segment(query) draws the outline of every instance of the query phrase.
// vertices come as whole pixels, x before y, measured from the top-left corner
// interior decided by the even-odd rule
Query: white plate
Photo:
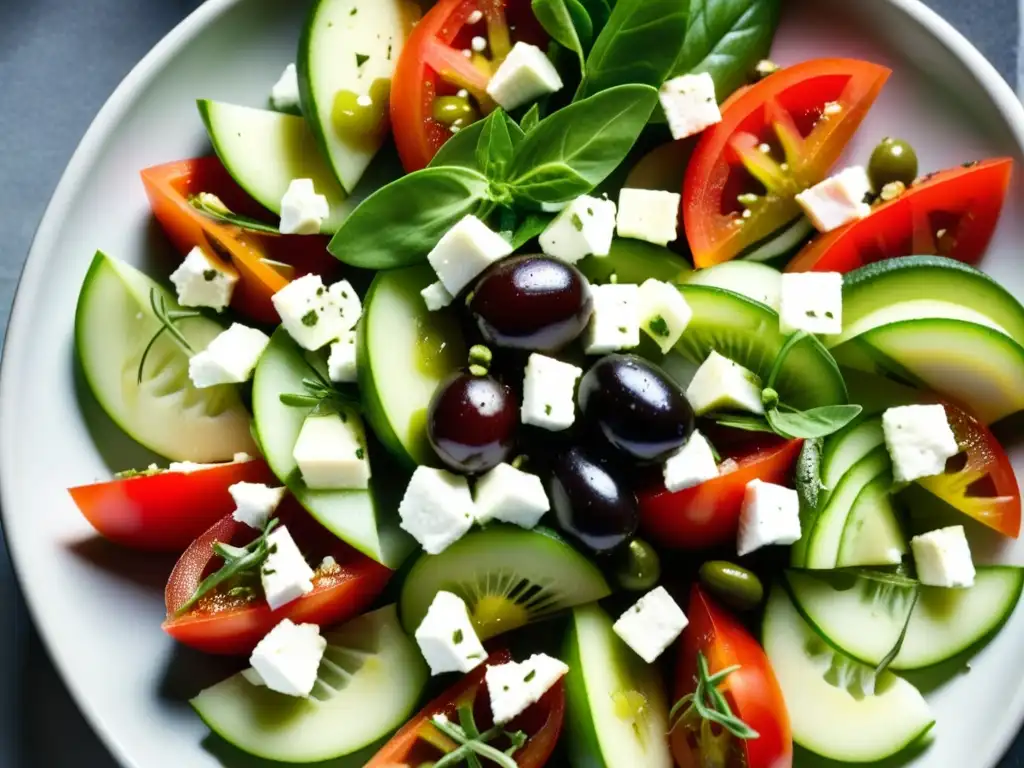
[[[109,477],[111,470],[142,465],[150,458],[116,431],[83,388],[73,363],[72,328],[77,291],[96,247],[165,276],[174,257],[150,215],[138,174],[143,167],[207,152],[205,135],[193,102],[199,96],[260,105],[285,64],[292,61],[306,4],[268,0],[210,0],[163,40],[124,81],[96,119],[71,162],[44,217],[25,269],[8,333],[0,385],[0,483],[6,538],[33,615],[77,702],[113,753],[131,768],[173,768],[247,764],[228,753],[214,754],[202,745],[207,731],[186,703],[189,696],[224,673],[223,663],[177,647],[158,629],[163,616],[162,586],[171,565],[167,559],[122,552],[97,540],[72,503],[64,488]],[[915,0],[787,0],[785,19],[776,41],[775,57],[784,64],[815,56],[855,55],[892,66],[895,72],[853,143],[849,156],[862,162],[879,138],[892,134],[911,140],[926,171],[982,157],[1009,154],[1019,164],[986,269],[1019,296],[1024,296],[1024,276],[1019,253],[1024,237],[1024,205],[1020,173],[1024,142],[1024,111],[994,69],[955,31]],[[971,670],[928,694],[937,715],[936,744],[912,764],[918,768],[991,768],[1012,739],[1024,714],[1024,610],[1018,610],[1004,631],[972,663]],[[1024,545],[989,548],[992,559],[1024,563]],[[1024,445],[1012,451],[1018,473],[1024,473]]]

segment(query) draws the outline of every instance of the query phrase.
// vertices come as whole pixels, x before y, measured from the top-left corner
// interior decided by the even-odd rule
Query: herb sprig
[[[189,357],[196,352],[186,338],[174,324],[178,321],[202,316],[200,312],[189,310],[168,310],[164,296],[155,288],[151,288],[149,297],[151,310],[161,326],[149,341],[141,356],[137,373],[137,383],[141,384],[143,380],[145,364],[151,351],[155,344],[164,333],[168,333]]]
[[[453,723],[445,715],[435,715],[431,720],[432,726],[460,746],[433,763],[434,768],[450,768],[464,762],[471,768],[483,768],[480,758],[485,758],[503,768],[519,768],[512,756],[526,743],[528,736],[522,731],[509,732],[497,725],[481,733],[477,727],[471,705],[463,704],[457,708],[459,723]],[[488,743],[503,736],[511,742],[511,746],[502,751]]]
[[[188,198],[189,205],[204,215],[228,225],[265,235],[280,236],[279,226],[266,223],[244,215],[233,212],[214,194],[201,192]]]

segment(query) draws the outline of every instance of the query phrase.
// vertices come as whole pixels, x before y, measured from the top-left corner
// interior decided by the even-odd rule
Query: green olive
[[[390,81],[386,79],[378,79],[371,84],[368,94],[361,95],[349,90],[339,90],[335,95],[332,111],[332,117],[335,129],[341,136],[348,138],[370,137],[379,133],[386,118],[390,91]]]
[[[661,573],[660,559],[657,553],[651,545],[639,539],[633,539],[625,549],[618,556],[614,574],[619,586],[628,591],[645,591],[654,587],[660,579]]]
[[[452,96],[442,96],[435,99],[432,106],[432,115],[435,120],[449,126],[457,125],[464,126],[477,120],[480,117],[468,97]]]
[[[700,581],[713,593],[724,602],[737,609],[744,610],[754,608],[763,601],[764,591],[761,581],[754,573],[738,565],[725,561],[707,561],[701,567],[699,573]]]
[[[918,169],[918,162],[915,151],[907,141],[887,137],[882,140],[873,151],[870,158],[868,170],[870,179],[875,190],[880,190],[887,184],[897,181],[909,186],[916,177]]]

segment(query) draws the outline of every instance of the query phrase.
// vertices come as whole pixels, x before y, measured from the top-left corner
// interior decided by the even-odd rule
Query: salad
[[[185,646],[235,659],[220,683],[196,692],[191,704],[216,737],[266,761],[359,766],[787,768],[815,755],[847,763],[877,763],[926,746],[935,719],[909,673],[928,668],[956,675],[1013,612],[1024,587],[1024,569],[974,563],[970,541],[979,530],[1020,535],[1021,495],[1009,458],[989,425],[1024,409],[1024,306],[978,268],[998,221],[1012,160],[967,158],[954,169],[920,168],[911,137],[884,139],[866,158],[843,155],[891,72],[874,62],[829,57],[779,67],[768,58],[782,0],[335,0],[317,0],[266,109],[201,99],[197,105],[215,154],[141,170],[153,213],[179,255],[167,280],[97,252],[81,287],[75,326],[76,357],[99,406],[134,440],[168,460],[69,491],[97,532],[124,547],[180,553],[166,586],[163,631]]]

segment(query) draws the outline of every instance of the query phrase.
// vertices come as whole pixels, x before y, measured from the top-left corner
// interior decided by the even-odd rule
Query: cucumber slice
[[[862,763],[878,761],[898,753],[921,738],[935,723],[923,696],[910,684],[887,670],[876,677],[873,669],[843,655],[826,644],[807,624],[793,605],[785,589],[778,585],[771,591],[764,618],[762,642],[782,691],[790,719],[794,742],[816,754],[838,761]]]
[[[790,548],[790,561],[792,566],[801,568],[806,566],[808,544],[825,498],[825,489],[820,479],[824,439],[818,438],[804,441],[794,469],[794,484],[798,495],[800,524],[802,534],[799,540]]]
[[[835,489],[842,478],[857,462],[873,450],[885,442],[880,419],[874,419],[856,421],[825,440],[824,444],[820,478],[825,488],[830,491]]]
[[[761,263],[744,261],[729,261],[693,273],[687,282],[691,284],[709,286],[732,291],[770,307],[775,312],[779,311],[781,296],[781,274],[777,269]]]
[[[783,263],[798,251],[814,232],[814,227],[806,217],[800,216],[741,252],[736,258],[757,263],[772,261]]]
[[[465,599],[479,637],[483,640],[550,616],[560,611],[603,598],[611,592],[606,580],[594,564],[553,532],[542,528],[526,530],[512,526],[493,525],[470,533],[438,555],[423,554],[407,572],[401,588],[399,608],[403,626],[411,633],[418,627],[438,591],[447,590]]]
[[[836,566],[840,568],[863,566],[882,566],[899,565],[908,551],[908,545],[899,522],[890,494],[893,480],[890,474],[885,473],[867,485],[858,496],[851,509],[843,529]]]
[[[665,693],[656,667],[645,663],[614,634],[611,618],[597,605],[593,604],[574,609],[564,655],[569,671],[566,678],[567,708],[566,727],[571,764],[593,768],[618,768],[628,766],[651,768],[671,768],[673,762],[665,735],[668,731],[668,712]]]
[[[284,405],[279,399],[282,394],[304,393],[303,380],[314,375],[314,371],[301,350],[283,328],[277,328],[256,369],[253,390],[254,429],[270,468],[314,518],[342,540],[386,566],[396,568],[413,548],[413,542],[398,526],[394,492],[405,487],[404,482],[389,476],[375,459],[371,445],[372,474],[369,490],[312,490],[305,485],[293,456],[293,449],[303,422],[310,409]]]
[[[840,364],[886,375],[930,389],[965,405],[987,424],[1024,409],[1024,388],[1019,385],[1024,379],[1024,348],[1004,334],[984,326],[958,320],[932,318],[897,322],[873,329],[835,348],[834,353]]]
[[[794,604],[809,624],[830,644],[850,656],[870,665],[878,665],[894,646],[902,630],[912,603],[913,589],[848,574],[825,574],[789,571],[786,580]],[[978,566],[975,586],[962,590],[922,586],[900,652],[890,666],[895,670],[916,670],[946,661],[992,637],[1008,618],[1018,603],[1024,584],[1024,569],[1008,566]]]
[[[665,247],[636,240],[615,238],[606,257],[588,256],[576,265],[591,283],[604,284],[611,282],[611,276],[615,275],[617,282],[625,284],[640,284],[650,278],[672,283],[686,282],[691,274],[692,270],[688,263],[680,256]]]
[[[679,287],[693,312],[693,318],[675,348],[693,362],[701,363],[714,350],[756,373],[767,383],[776,359],[788,338],[779,331],[779,316],[768,307],[732,291],[707,286],[687,284]],[[796,408],[804,409],[823,405],[845,403],[847,396],[843,379],[835,362],[824,347],[817,343],[799,344],[788,356],[775,387],[782,401]]]
[[[355,619],[324,634],[328,644],[311,697],[306,700],[282,695],[263,687],[252,685],[239,673],[207,689],[190,701],[196,712],[215,733],[246,752],[270,760],[292,763],[311,763],[349,755],[383,738],[403,723],[413,711],[428,679],[428,670],[414,642],[401,629],[394,604]]]
[[[102,408],[125,433],[150,450],[175,461],[213,462],[230,460],[236,452],[255,452],[255,445],[249,433],[250,418],[239,397],[237,387],[229,385],[200,389],[192,387],[188,373],[188,356],[165,334],[154,344],[148,356],[141,384],[137,378],[141,357],[147,345],[161,327],[151,308],[150,293],[155,290],[171,312],[181,309],[171,294],[144,274],[126,264],[97,251],[87,273],[78,300],[75,319],[75,348],[87,383]],[[216,321],[203,316],[179,321],[176,326],[196,350],[201,350],[224,329]]]

